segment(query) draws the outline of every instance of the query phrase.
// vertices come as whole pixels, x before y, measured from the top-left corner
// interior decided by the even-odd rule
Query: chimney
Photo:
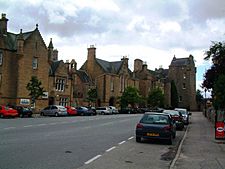
[[[88,48],[88,59],[87,57],[88,61],[90,58],[91,60],[96,58],[96,49],[94,45],[90,45],[90,48]]]
[[[6,14],[2,13],[2,18],[0,20],[0,35],[5,35],[6,37],[7,33],[7,25],[8,19],[6,18]]]
[[[19,55],[23,55],[24,49],[24,40],[22,30],[21,28],[20,33],[18,36],[17,41],[17,52]]]
[[[143,61],[140,59],[135,59],[134,62],[134,72],[141,71],[142,69]]]
[[[54,60],[53,57],[53,52],[54,46],[53,48],[52,38],[50,38],[50,42],[48,48],[48,59],[49,61],[53,61]]]
[[[96,49],[94,45],[90,45],[90,47],[86,50],[88,50],[87,61],[87,71],[91,77],[91,78],[95,78],[93,77],[94,75],[94,71],[95,73],[94,68],[95,70],[94,64],[95,66],[96,53]]]
[[[127,56],[123,56],[121,59],[121,62],[122,60],[128,69],[128,60],[129,60]]]
[[[53,61],[58,61],[58,51],[59,50],[55,49],[53,51]]]
[[[147,62],[144,62],[142,68],[144,71],[147,71]]]

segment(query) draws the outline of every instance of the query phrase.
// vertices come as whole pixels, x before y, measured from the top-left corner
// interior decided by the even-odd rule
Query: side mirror
[[[188,115],[192,115],[193,114],[189,112]]]

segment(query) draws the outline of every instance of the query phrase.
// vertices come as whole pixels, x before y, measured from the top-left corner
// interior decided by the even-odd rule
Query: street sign
[[[216,110],[218,111],[216,111],[215,126],[215,138],[218,139],[225,139],[225,112],[223,111]]]

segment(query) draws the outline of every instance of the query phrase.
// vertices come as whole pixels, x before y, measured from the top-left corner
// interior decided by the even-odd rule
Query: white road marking
[[[33,125],[27,125],[22,127],[25,127],[23,128],[33,127]]]
[[[89,160],[84,163],[87,164],[88,164],[101,157],[103,155],[98,155]]]
[[[117,144],[121,145],[127,141],[123,141]]]
[[[4,130],[14,129],[17,127],[8,127],[3,129],[6,129]]]
[[[48,124],[46,124],[38,124],[35,126],[44,126]]]
[[[117,147],[114,146],[106,150],[106,152],[109,152]]]
[[[127,139],[130,140],[134,138],[133,136],[129,138]]]

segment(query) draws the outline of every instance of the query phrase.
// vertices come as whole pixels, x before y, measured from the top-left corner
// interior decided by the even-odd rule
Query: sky
[[[22,28],[24,33],[36,29],[36,23],[47,46],[52,38],[54,48],[59,51],[59,58],[65,61],[75,59],[78,69],[81,67],[87,58],[87,48],[93,45],[96,47],[96,57],[108,61],[118,61],[124,56],[129,57],[129,68],[133,71],[134,60],[138,58],[147,63],[149,69],[153,70],[160,67],[167,69],[171,62],[173,57],[180,58],[188,57],[191,53],[194,57],[197,69],[196,78],[196,88],[202,90],[201,85],[204,78],[205,71],[210,68],[210,61],[204,61],[205,53],[210,47],[213,41],[224,41],[225,31],[225,0],[124,0],[6,0],[0,0],[0,12],[5,13],[8,20],[8,32],[19,33]]]

